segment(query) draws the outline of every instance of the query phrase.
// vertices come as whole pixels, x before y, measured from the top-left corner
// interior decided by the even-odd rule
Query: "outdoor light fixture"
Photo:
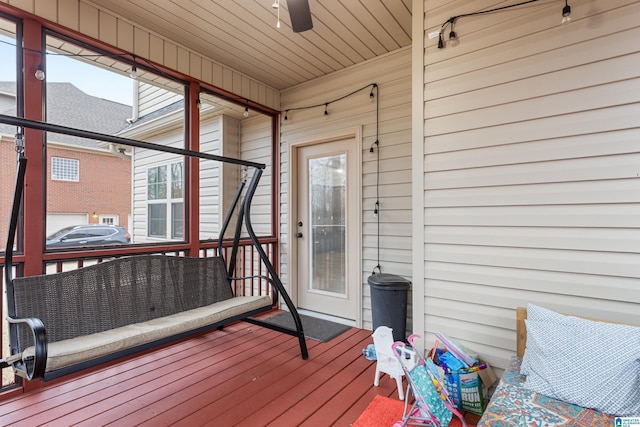
[[[371,145],[369,150],[368,153],[367,157],[370,161],[371,160],[375,159],[375,151],[374,147],[375,143]]]
[[[43,81],[45,78],[45,74],[42,64],[38,65],[37,69],[35,73],[35,78],[41,81]]]
[[[280,0],[275,0],[273,4],[272,3],[272,8],[276,9],[277,11],[277,21],[276,28],[280,28],[281,27],[280,16],[280,4],[279,6]]]
[[[568,4],[568,0],[565,0],[565,6],[563,7],[562,14],[562,19],[561,24],[566,24],[570,23],[571,19],[571,8]]]
[[[24,139],[23,128],[21,127],[17,127],[17,129],[14,142],[15,150],[17,153],[22,154],[24,151]]]
[[[324,116],[327,117],[329,115],[328,110],[328,103],[325,103]]]
[[[442,30],[441,30],[438,35],[439,38],[438,43],[438,47],[439,49],[443,49],[445,47],[444,42],[442,35]]]
[[[373,142],[370,147],[368,156],[369,158],[373,158],[374,157],[375,149],[379,144],[379,141],[377,140]]]
[[[460,42],[455,31],[451,31],[449,35],[449,42],[448,42],[450,47],[454,47],[458,46]]]
[[[201,99],[198,97],[196,101],[196,106],[198,110],[200,110],[202,105],[201,104]]]
[[[455,47],[459,44],[459,40],[457,34],[454,30],[454,26],[455,22],[460,16],[455,16],[450,18],[442,24],[441,28],[438,34],[439,39],[438,42],[438,48],[442,50],[445,46],[445,42],[443,38],[443,34],[448,24],[450,26],[449,41],[448,45],[451,47]]]
[[[249,117],[249,111],[248,106],[246,106],[244,112],[243,111],[243,115],[246,119],[246,117]]]
[[[285,110],[284,120],[287,121],[288,119],[288,110]]]
[[[516,7],[521,6],[538,1],[539,0],[527,0],[518,3],[469,13],[453,16],[443,23],[440,29],[437,33],[438,41],[438,48],[442,50],[445,46],[445,40],[443,36],[447,26],[450,26],[448,37],[447,46],[452,47],[458,46],[460,42],[457,33],[453,28],[458,18],[468,17],[497,12]],[[565,6],[563,9],[563,17],[562,24],[566,23],[570,21],[571,8],[567,5],[568,0],[565,0]],[[436,32],[429,33],[429,39],[436,37]]]
[[[448,44],[450,47],[454,47],[458,46],[460,42],[456,32],[454,31],[455,19],[454,17],[451,21],[451,29],[449,35],[449,39]]]
[[[134,64],[131,69],[130,74],[129,74],[132,79],[137,79],[137,68]]]

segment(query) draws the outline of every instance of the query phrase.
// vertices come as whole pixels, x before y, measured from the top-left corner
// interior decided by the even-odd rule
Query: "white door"
[[[360,209],[358,156],[359,144],[355,137],[317,144],[304,146],[297,149],[297,192],[294,232],[297,251],[297,300],[299,308],[330,315],[355,320],[357,316],[360,280]]]

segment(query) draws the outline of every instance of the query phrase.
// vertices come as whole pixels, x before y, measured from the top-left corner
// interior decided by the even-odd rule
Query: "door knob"
[[[299,238],[303,237],[303,234],[301,232],[297,232],[296,235],[297,238]]]

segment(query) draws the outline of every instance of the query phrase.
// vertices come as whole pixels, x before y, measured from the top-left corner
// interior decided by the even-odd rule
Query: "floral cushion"
[[[502,377],[477,427],[532,427],[601,427],[614,425],[614,418],[601,412],[560,401],[522,387],[526,377],[519,372],[522,359],[514,356],[509,366]]]

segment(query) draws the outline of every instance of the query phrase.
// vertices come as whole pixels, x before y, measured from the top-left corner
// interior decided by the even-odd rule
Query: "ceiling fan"
[[[313,27],[312,19],[308,0],[286,0],[292,26],[294,32],[298,33],[312,29]]]

